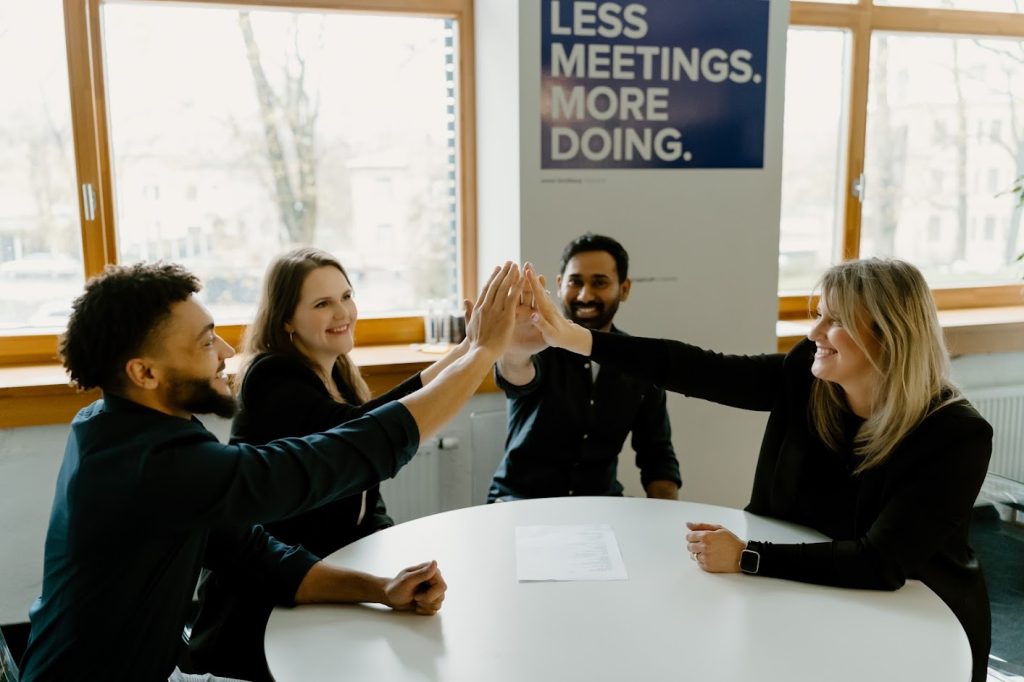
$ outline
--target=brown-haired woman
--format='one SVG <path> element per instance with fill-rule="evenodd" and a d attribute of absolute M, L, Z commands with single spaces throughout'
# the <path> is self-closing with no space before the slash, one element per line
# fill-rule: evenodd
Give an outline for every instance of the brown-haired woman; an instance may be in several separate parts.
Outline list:
<path fill-rule="evenodd" d="M 263 444 L 279 438 L 306 436 L 357 418 L 385 403 L 400 398 L 419 389 L 465 352 L 465 343 L 458 346 L 441 359 L 383 395 L 371 400 L 370 390 L 348 354 L 353 348 L 357 311 L 350 279 L 339 261 L 330 254 L 315 248 L 298 248 L 279 257 L 269 266 L 255 320 L 247 329 L 243 343 L 244 363 L 237 377 L 240 409 L 232 424 L 231 443 Z M 256 681 L 270 679 L 262 647 L 264 629 L 276 599 L 267 587 L 249 582 L 242 575 L 217 575 L 205 574 L 200 586 L 201 608 L 193 628 L 190 645 L 191 665 L 216 674 Z M 265 523 L 266 531 L 284 543 L 301 545 L 322 558 L 353 541 L 392 525 L 377 486 L 361 494 L 341 499 L 294 517 Z"/>

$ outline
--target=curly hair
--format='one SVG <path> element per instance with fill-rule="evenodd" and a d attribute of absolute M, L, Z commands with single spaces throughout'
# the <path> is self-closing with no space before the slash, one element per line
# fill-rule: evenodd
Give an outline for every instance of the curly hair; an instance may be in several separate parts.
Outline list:
<path fill-rule="evenodd" d="M 83 390 L 95 387 L 116 391 L 124 386 L 125 376 L 123 369 L 126 362 L 140 353 L 170 315 L 172 305 L 185 300 L 201 288 L 198 278 L 179 265 L 164 263 L 124 265 L 111 265 L 101 274 L 88 281 L 82 294 L 74 301 L 66 330 L 59 338 L 58 350 L 63 364 L 73 383 Z"/>

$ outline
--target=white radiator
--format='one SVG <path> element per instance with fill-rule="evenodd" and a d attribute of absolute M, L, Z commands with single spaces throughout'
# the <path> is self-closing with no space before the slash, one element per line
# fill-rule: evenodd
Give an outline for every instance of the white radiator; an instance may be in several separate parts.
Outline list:
<path fill-rule="evenodd" d="M 486 400 L 478 398 L 473 400 L 483 404 L 479 410 L 464 410 L 448 424 L 442 434 L 422 443 L 416 455 L 395 477 L 382 483 L 381 490 L 390 516 L 398 523 L 445 511 L 484 503 L 491 478 L 503 454 L 505 434 L 505 414 L 503 398 L 493 396 Z"/>
<path fill-rule="evenodd" d="M 994 429 L 993 450 L 989 469 L 989 473 L 1024 484 L 1024 385 L 967 390 L 969 400 L 990 423 Z"/>
<path fill-rule="evenodd" d="M 395 478 L 384 481 L 381 485 L 381 493 L 389 514 L 397 524 L 441 511 L 440 486 L 441 479 L 440 462 L 443 451 L 438 450 L 435 442 L 423 443 L 415 456 L 398 474 Z"/>

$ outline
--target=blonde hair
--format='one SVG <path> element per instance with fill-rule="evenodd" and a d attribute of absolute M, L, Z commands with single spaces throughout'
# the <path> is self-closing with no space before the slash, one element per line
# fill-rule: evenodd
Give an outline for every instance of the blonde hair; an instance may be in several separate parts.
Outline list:
<path fill-rule="evenodd" d="M 963 397 L 951 381 L 949 356 L 929 287 L 918 269 L 904 261 L 872 258 L 851 261 L 831 267 L 820 280 L 821 305 L 833 319 L 839 320 L 858 348 L 863 351 L 879 377 L 875 390 L 872 412 L 854 438 L 854 452 L 864 458 L 855 471 L 859 473 L 882 464 L 903 439 L 930 413 Z M 838 449 L 842 439 L 842 413 L 847 410 L 843 389 L 833 382 L 815 379 L 812 388 L 810 418 L 820 437 L 833 449 Z M 869 330 L 878 346 L 876 354 L 868 352 L 862 330 Z"/>
<path fill-rule="evenodd" d="M 344 401 L 331 376 L 324 376 L 323 370 L 298 348 L 285 328 L 285 324 L 292 319 L 301 296 L 302 287 L 308 275 L 313 271 L 323 267 L 334 267 L 349 279 L 341 264 L 334 256 L 320 249 L 303 247 L 291 251 L 275 259 L 267 269 L 259 304 L 253 323 L 246 328 L 242 345 L 245 358 L 237 377 L 239 387 L 254 358 L 261 353 L 270 352 L 284 353 L 298 358 L 316 372 L 334 399 L 340 402 Z M 359 403 L 369 400 L 371 392 L 358 369 L 346 353 L 338 356 L 335 365 L 345 385 L 356 397 Z"/>

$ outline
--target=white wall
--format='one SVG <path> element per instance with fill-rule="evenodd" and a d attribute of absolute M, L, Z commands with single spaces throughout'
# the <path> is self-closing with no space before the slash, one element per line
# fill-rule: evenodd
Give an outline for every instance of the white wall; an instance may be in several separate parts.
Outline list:
<path fill-rule="evenodd" d="M 774 350 L 781 159 L 783 86 L 787 3 L 771 2 L 764 168 L 753 170 L 633 170 L 541 171 L 540 151 L 540 3 L 532 0 L 519 1 L 517 18 L 509 17 L 509 0 L 478 0 L 476 5 L 478 109 L 483 120 L 488 90 L 498 83 L 509 90 L 519 84 L 518 121 L 501 120 L 501 155 L 495 153 L 493 140 L 479 147 L 481 205 L 500 196 L 503 206 L 514 201 L 521 220 L 517 243 L 520 258 L 534 262 L 553 283 L 561 250 L 568 241 L 588 230 L 619 238 L 630 253 L 633 292 L 616 321 L 632 334 L 676 338 L 728 352 L 765 352 Z M 752 478 L 753 464 L 765 417 L 672 396 L 669 402 L 675 445 L 681 460 L 685 499 L 737 506 L 746 502 Z M 481 238 L 480 269 L 484 275 L 494 263 L 516 255 L 504 232 L 500 238 Z M 508 168 L 508 143 L 518 139 L 518 168 Z M 493 223 L 481 218 L 480 229 L 485 235 Z M 490 132 L 490 122 L 481 121 L 481 134 Z M 508 36 L 518 30 L 518 44 L 510 44 Z M 499 32 L 491 21 L 502 21 Z"/>

